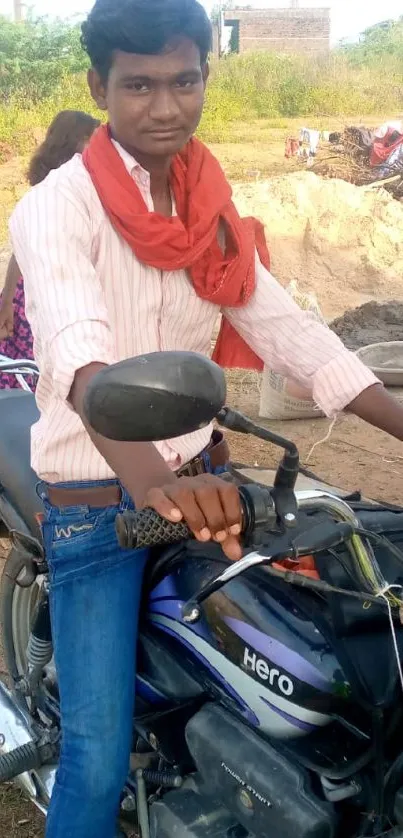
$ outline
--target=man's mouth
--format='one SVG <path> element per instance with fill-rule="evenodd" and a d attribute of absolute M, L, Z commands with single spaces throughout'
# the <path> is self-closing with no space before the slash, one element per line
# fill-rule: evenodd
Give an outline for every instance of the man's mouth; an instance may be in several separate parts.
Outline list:
<path fill-rule="evenodd" d="M 165 128 L 164 129 L 160 128 L 152 129 L 148 132 L 152 137 L 157 138 L 167 139 L 176 137 L 181 131 L 181 128 Z"/>

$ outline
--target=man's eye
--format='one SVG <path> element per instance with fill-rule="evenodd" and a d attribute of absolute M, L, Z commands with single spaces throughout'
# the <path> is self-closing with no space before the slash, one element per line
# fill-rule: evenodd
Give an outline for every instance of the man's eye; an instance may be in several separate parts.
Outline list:
<path fill-rule="evenodd" d="M 132 82 L 128 84 L 127 85 L 127 89 L 132 90 L 139 93 L 146 92 L 150 89 L 149 88 L 147 84 L 143 82 Z"/>
<path fill-rule="evenodd" d="M 177 82 L 177 86 L 181 88 L 188 88 L 192 87 L 195 83 L 193 80 L 186 79 L 188 80 L 181 80 Z"/>

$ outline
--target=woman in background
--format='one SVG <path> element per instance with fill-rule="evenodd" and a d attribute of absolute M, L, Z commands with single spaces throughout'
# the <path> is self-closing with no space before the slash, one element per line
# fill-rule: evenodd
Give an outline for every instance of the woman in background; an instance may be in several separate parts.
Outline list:
<path fill-rule="evenodd" d="M 65 110 L 59 113 L 52 122 L 44 140 L 31 159 L 27 175 L 30 186 L 34 186 L 44 180 L 52 169 L 56 169 L 68 161 L 77 153 L 81 153 L 100 122 L 82 111 Z M 25 315 L 25 304 L 23 278 L 13 254 L 8 265 L 4 288 L 0 298 L 0 353 L 12 359 L 24 358 L 33 360 L 33 344 L 31 331 Z M 0 388 L 15 388 L 19 386 L 14 376 L 0 373 Z M 30 386 L 34 387 L 34 382 L 30 382 Z"/>

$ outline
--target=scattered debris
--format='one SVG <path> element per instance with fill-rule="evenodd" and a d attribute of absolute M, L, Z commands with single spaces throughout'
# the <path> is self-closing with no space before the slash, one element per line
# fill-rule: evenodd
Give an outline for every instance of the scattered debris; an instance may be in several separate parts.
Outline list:
<path fill-rule="evenodd" d="M 388 190 L 393 197 L 399 200 L 403 199 L 403 123 L 394 121 L 386 123 L 375 130 L 359 126 L 348 126 L 341 135 L 332 134 L 329 141 L 334 144 L 331 155 L 328 150 L 322 148 L 318 157 L 311 169 L 317 174 L 327 178 L 340 178 L 356 185 L 366 185 L 379 186 Z"/>

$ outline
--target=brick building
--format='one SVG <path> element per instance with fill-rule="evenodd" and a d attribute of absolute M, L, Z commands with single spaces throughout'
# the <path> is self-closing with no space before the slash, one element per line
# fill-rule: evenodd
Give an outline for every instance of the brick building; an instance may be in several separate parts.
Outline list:
<path fill-rule="evenodd" d="M 330 8 L 306 8 L 300 7 L 294 3 L 290 8 L 244 9 L 232 9 L 224 12 L 222 23 L 225 27 L 232 27 L 231 43 L 234 50 L 241 53 L 250 50 L 265 50 L 280 53 L 299 53 L 311 55 L 325 54 L 329 49 L 330 43 Z"/>

